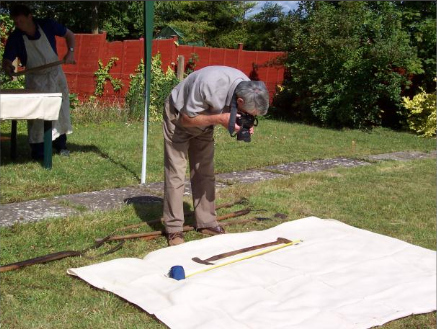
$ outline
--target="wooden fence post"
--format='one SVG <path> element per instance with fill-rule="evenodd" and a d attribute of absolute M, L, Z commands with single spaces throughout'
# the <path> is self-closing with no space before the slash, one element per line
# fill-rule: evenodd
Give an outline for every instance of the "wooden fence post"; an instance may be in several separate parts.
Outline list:
<path fill-rule="evenodd" d="M 185 68 L 184 60 L 184 56 L 182 55 L 178 55 L 177 60 L 177 76 L 178 80 L 182 81 L 184 77 L 184 66 Z"/>
<path fill-rule="evenodd" d="M 237 61 L 237 68 L 241 70 L 241 58 L 243 50 L 243 43 L 238 43 Z"/>

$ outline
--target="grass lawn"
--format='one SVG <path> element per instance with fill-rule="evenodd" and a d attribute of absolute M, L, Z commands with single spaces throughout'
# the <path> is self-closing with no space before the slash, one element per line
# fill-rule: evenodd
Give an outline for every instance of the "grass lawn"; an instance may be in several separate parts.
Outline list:
<path fill-rule="evenodd" d="M 435 251 L 436 241 L 436 162 L 434 158 L 401 162 L 388 161 L 355 168 L 338 168 L 322 172 L 295 175 L 285 178 L 248 185 L 237 184 L 218 192 L 218 203 L 230 202 L 246 196 L 255 209 L 266 209 L 259 216 L 271 217 L 278 212 L 288 214 L 288 221 L 310 216 L 337 219 L 347 224 L 400 239 Z M 86 257 L 69 258 L 43 265 L 37 265 L 1 274 L 1 328 L 166 328 L 162 324 L 137 308 L 112 294 L 92 288 L 87 284 L 66 274 L 66 269 L 123 257 L 143 257 L 149 252 L 167 246 L 164 238 L 149 241 L 139 240 L 126 241 L 122 249 L 113 254 L 93 259 L 88 257 L 95 256 L 115 245 L 110 242 L 97 251 L 90 251 Z M 30 161 L 27 151 L 25 124 L 19 122 L 19 149 L 21 153 L 16 163 L 11 163 L 9 156 L 9 142 L 1 142 L 1 182 L 2 203 L 14 202 L 71 193 L 134 185 L 140 182 L 142 147 L 142 123 L 107 123 L 96 125 L 75 125 L 75 133 L 69 136 L 70 158 L 54 155 L 52 171 L 44 170 L 40 163 Z M 411 134 L 376 128 L 371 132 L 348 130 L 339 131 L 269 120 L 261 120 L 251 143 L 238 143 L 229 137 L 225 129 L 219 127 L 216 131 L 216 172 L 228 172 L 288 162 L 341 157 L 361 158 L 367 155 L 412 150 L 428 152 L 435 149 L 435 139 L 422 139 Z M 17 224 L 9 228 L 0 228 L 1 244 L 1 265 L 63 250 L 80 250 L 92 244 L 95 238 L 106 236 L 118 228 L 159 218 L 162 213 L 162 204 L 149 205 L 127 205 L 120 210 L 78 215 L 62 219 L 54 219 L 32 224 Z M 148 182 L 161 181 L 163 177 L 161 128 L 159 124 L 151 124 L 149 128 L 148 163 Z M 436 328 L 435 313 L 413 316 L 386 324 L 383 328 Z M 273 219 L 269 221 L 228 227 L 227 232 L 240 232 L 265 229 L 279 224 L 285 220 Z M 130 233 L 156 230 L 162 228 L 159 224 L 119 233 Z M 203 238 L 197 233 L 192 231 L 186 235 L 187 240 Z M 0 124 L 3 136 L 7 135 L 9 128 L 7 121 Z M 218 211 L 223 214 L 241 207 Z"/>
<path fill-rule="evenodd" d="M 131 123 L 115 122 L 96 124 L 74 124 L 74 133 L 68 136 L 68 143 L 72 154 L 69 158 L 53 155 L 53 170 L 44 170 L 40 163 L 31 161 L 27 143 L 26 123 L 18 121 L 18 145 L 19 153 L 17 162 L 12 163 L 9 156 L 9 141 L 1 142 L 1 165 L 0 169 L 1 203 L 9 203 L 60 195 L 140 184 L 142 154 L 143 124 L 138 122 Z M 426 151 L 435 150 L 435 139 L 424 139 L 408 133 L 402 133 L 380 128 L 367 132 L 355 130 L 338 130 L 324 129 L 304 125 L 263 119 L 256 129 L 251 143 L 238 142 L 230 137 L 224 127 L 218 127 L 215 132 L 216 150 L 215 163 L 217 172 L 229 172 L 289 162 L 338 157 L 342 156 L 358 158 L 366 155 L 409 150 Z M 163 181 L 163 142 L 160 124 L 153 123 L 149 126 L 148 149 L 147 182 Z M 0 126 L 3 137 L 8 137 L 10 130 L 10 122 L 2 122 Z"/>
<path fill-rule="evenodd" d="M 273 218 L 273 214 L 280 212 L 287 214 L 289 221 L 312 215 L 323 218 L 335 218 L 347 224 L 400 239 L 435 251 L 436 241 L 436 187 L 435 158 L 403 162 L 389 161 L 361 167 L 349 168 L 338 168 L 322 172 L 295 175 L 285 178 L 248 185 L 234 185 L 218 192 L 218 204 L 247 197 L 254 209 L 266 209 L 259 215 Z M 132 305 L 110 293 L 94 289 L 84 282 L 66 274 L 66 268 L 78 267 L 122 257 L 144 257 L 148 252 L 167 246 L 163 238 L 149 241 L 137 240 L 127 241 L 122 249 L 113 254 L 95 259 L 81 258 L 70 258 L 42 265 L 37 265 L 1 274 L 1 328 L 166 328 L 162 324 Z M 120 210 L 51 220 L 33 224 L 18 224 L 10 228 L 0 229 L 2 240 L 1 256 L 2 264 L 13 262 L 61 250 L 79 250 L 92 244 L 95 238 L 105 236 L 117 228 L 136 223 L 141 223 L 141 219 L 152 220 L 161 217 L 161 203 L 151 205 L 129 205 Z M 406 317 L 388 324 L 382 328 L 398 329 L 421 328 L 436 328 L 435 313 Z M 240 232 L 266 229 L 285 221 L 280 219 L 274 219 L 270 221 L 228 227 L 228 232 Z M 144 227 L 126 232 L 153 231 L 160 226 Z M 202 238 L 197 232 L 187 233 L 187 240 Z M 227 210 L 219 210 L 220 215 L 241 207 L 235 207 Z M 95 256 L 99 252 L 91 251 L 87 256 Z M 104 246 L 102 251 L 114 245 Z"/>

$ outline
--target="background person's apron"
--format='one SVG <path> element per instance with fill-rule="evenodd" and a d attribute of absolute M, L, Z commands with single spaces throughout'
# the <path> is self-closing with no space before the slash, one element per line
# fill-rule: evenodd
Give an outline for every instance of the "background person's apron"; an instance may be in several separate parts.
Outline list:
<path fill-rule="evenodd" d="M 58 120 L 53 122 L 52 137 L 52 141 L 62 134 L 68 134 L 72 133 L 72 129 L 70 117 L 70 107 L 68 86 L 66 78 L 61 65 L 32 73 L 26 75 L 25 85 L 27 89 L 32 89 L 41 92 L 58 92 L 62 93 L 62 103 Z M 41 35 L 38 40 L 29 40 L 27 36 L 23 35 L 24 42 L 27 54 L 27 58 L 26 69 L 37 67 L 46 64 L 54 62 L 59 60 L 57 55 L 54 51 L 41 27 L 37 26 Z M 43 120 L 28 120 L 28 131 L 29 143 L 42 143 L 44 139 Z"/>

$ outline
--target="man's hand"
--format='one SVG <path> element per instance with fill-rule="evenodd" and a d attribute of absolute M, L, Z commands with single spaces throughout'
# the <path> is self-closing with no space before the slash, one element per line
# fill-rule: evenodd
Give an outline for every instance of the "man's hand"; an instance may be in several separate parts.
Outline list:
<path fill-rule="evenodd" d="M 63 59 L 64 59 L 65 64 L 76 64 L 74 57 L 74 52 L 72 52 L 68 51 L 66 55 L 65 55 Z"/>
<path fill-rule="evenodd" d="M 229 126 L 229 124 L 231 114 L 229 113 L 221 113 L 223 114 L 219 114 L 223 117 L 223 122 L 220 123 L 223 125 L 227 130 Z M 234 132 L 237 133 L 240 129 L 241 127 L 235 123 Z M 236 117 L 237 116 L 238 117 L 241 115 L 237 113 Z"/>
<path fill-rule="evenodd" d="M 15 68 L 11 61 L 6 59 L 4 59 L 2 63 L 2 67 L 6 74 L 11 78 L 12 78 L 12 74 L 14 73 L 15 69 Z"/>

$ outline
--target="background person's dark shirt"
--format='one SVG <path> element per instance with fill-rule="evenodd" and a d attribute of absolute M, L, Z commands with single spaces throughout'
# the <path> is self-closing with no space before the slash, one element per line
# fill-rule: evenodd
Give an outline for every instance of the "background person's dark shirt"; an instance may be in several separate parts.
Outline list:
<path fill-rule="evenodd" d="M 13 61 L 17 57 L 19 58 L 21 63 L 25 66 L 27 62 L 27 53 L 25 47 L 23 36 L 25 33 L 20 30 L 16 28 L 11 34 L 7 40 L 5 47 L 3 58 Z M 56 44 L 56 40 L 55 36 L 65 36 L 67 29 L 66 27 L 50 19 L 34 19 L 34 21 L 37 26 L 37 30 L 34 37 L 28 36 L 29 40 L 38 40 L 41 36 L 38 26 L 43 30 L 47 38 L 55 53 L 57 54 Z"/>

